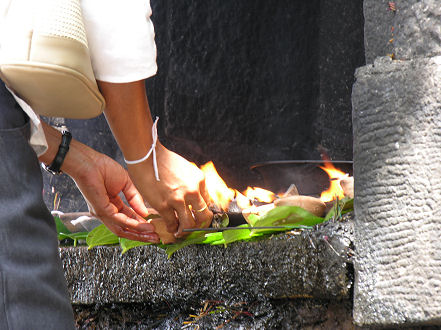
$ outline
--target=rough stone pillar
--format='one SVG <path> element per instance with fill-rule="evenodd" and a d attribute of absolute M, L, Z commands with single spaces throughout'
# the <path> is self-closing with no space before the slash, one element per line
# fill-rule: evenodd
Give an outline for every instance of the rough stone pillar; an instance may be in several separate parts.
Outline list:
<path fill-rule="evenodd" d="M 391 26 L 387 27 L 382 20 L 375 24 L 376 18 L 385 18 L 381 11 L 387 11 L 388 1 L 365 0 L 366 57 L 368 62 L 375 56 L 386 55 L 379 53 L 391 49 L 397 61 L 387 57 L 377 57 L 373 64 L 357 70 L 352 99 L 353 105 L 355 194 L 355 240 L 357 259 L 355 264 L 356 278 L 354 296 L 354 321 L 360 325 L 378 325 L 383 326 L 441 324 L 441 115 L 441 19 L 439 1 L 433 0 L 413 1 L 395 1 L 396 12 L 388 11 Z M 392 43 L 387 40 L 385 31 L 394 31 Z"/>

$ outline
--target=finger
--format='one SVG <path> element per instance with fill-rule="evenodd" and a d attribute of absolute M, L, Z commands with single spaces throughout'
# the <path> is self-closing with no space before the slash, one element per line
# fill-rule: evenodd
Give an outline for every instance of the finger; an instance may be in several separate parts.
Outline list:
<path fill-rule="evenodd" d="M 137 213 L 130 207 L 125 204 L 124 203 L 119 196 L 115 196 L 117 197 L 110 199 L 110 203 L 115 205 L 118 210 L 118 213 L 122 213 L 126 215 L 128 217 L 139 221 L 140 222 L 146 222 L 146 220 Z"/>
<path fill-rule="evenodd" d="M 200 194 L 193 194 L 195 195 L 190 195 L 188 198 L 188 202 L 192 207 L 193 214 L 196 221 L 197 228 L 198 227 L 207 227 L 211 222 L 212 217 L 212 213 L 208 208 L 207 204 Z"/>
<path fill-rule="evenodd" d="M 208 192 L 208 190 L 206 187 L 206 182 L 204 177 L 204 180 L 200 181 L 199 188 L 200 193 L 206 204 L 206 205 L 210 205 L 211 203 L 212 202 Z"/>
<path fill-rule="evenodd" d="M 146 242 L 151 243 L 159 243 L 160 241 L 159 237 L 157 234 L 153 233 L 143 233 L 145 234 L 133 232 L 125 228 L 124 228 L 117 226 L 111 225 L 107 227 L 115 234 L 119 237 L 128 239 L 130 240 Z"/>
<path fill-rule="evenodd" d="M 129 178 L 127 183 L 124 187 L 122 191 L 127 201 L 134 211 L 140 215 L 141 217 L 145 217 L 148 215 L 148 211 L 144 203 L 144 201 L 141 195 L 132 182 Z"/>
<path fill-rule="evenodd" d="M 120 227 L 126 230 L 129 230 L 133 232 L 145 234 L 148 233 L 154 233 L 155 229 L 153 225 L 149 223 L 140 221 L 132 218 L 130 218 L 126 215 L 122 213 L 116 213 L 110 217 L 103 218 L 103 221 L 106 221 L 112 224 L 112 225 Z"/>
<path fill-rule="evenodd" d="M 213 218 L 213 214 L 212 211 L 207 208 L 202 212 L 195 213 L 195 218 L 197 222 L 197 226 L 200 228 L 204 228 L 209 227 L 211 223 Z"/>
<path fill-rule="evenodd" d="M 179 219 L 179 226 L 177 232 L 175 233 L 175 237 L 179 238 L 185 236 L 185 234 L 183 234 L 183 229 L 190 228 L 194 228 L 197 226 L 193 214 L 188 206 L 185 206 L 181 213 L 178 213 Z"/>
<path fill-rule="evenodd" d="M 82 194 L 86 200 L 90 210 L 92 214 L 101 218 L 103 216 L 112 214 L 118 212 L 118 208 L 114 204 L 110 203 L 110 199 L 106 190 L 103 185 L 97 185 L 92 188 L 94 189 L 88 189 L 83 191 L 82 187 L 77 182 L 77 186 L 78 186 Z M 117 199 L 114 201 L 118 203 Z"/>
<path fill-rule="evenodd" d="M 179 220 L 173 208 L 165 208 L 159 211 L 160 215 L 163 219 L 169 232 L 172 233 L 176 232 L 178 225 Z"/>

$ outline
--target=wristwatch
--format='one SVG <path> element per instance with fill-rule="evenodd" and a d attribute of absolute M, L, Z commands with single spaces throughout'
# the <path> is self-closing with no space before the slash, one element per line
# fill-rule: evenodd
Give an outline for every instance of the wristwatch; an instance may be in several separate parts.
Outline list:
<path fill-rule="evenodd" d="M 62 174 L 62 171 L 60 169 L 62 165 L 66 155 L 69 150 L 69 146 L 72 139 L 72 136 L 70 132 L 65 128 L 63 128 L 62 133 L 62 140 L 59 147 L 58 151 L 54 159 L 51 164 L 47 166 L 43 163 L 42 162 L 42 167 L 51 174 L 56 175 Z"/>

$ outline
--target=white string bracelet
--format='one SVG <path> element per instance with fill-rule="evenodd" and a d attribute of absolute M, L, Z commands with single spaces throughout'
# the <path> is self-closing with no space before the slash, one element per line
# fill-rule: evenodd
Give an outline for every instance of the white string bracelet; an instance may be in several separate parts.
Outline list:
<path fill-rule="evenodd" d="M 136 160 L 131 161 L 127 160 L 124 158 L 125 163 L 129 165 L 137 164 L 142 162 L 146 160 L 150 157 L 151 154 L 153 154 L 153 164 L 155 176 L 157 181 L 160 181 L 157 163 L 156 154 L 156 145 L 158 137 L 157 134 L 157 123 L 160 117 L 156 117 L 156 119 L 153 125 L 152 126 L 152 143 L 151 147 L 148 152 L 143 158 Z"/>

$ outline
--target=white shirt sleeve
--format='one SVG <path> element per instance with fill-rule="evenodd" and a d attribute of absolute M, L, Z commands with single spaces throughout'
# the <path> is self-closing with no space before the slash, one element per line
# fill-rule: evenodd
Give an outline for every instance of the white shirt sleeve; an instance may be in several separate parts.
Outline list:
<path fill-rule="evenodd" d="M 131 82 L 144 79 L 154 75 L 157 70 L 155 36 L 153 24 L 150 18 L 152 13 L 149 0 L 81 0 L 83 15 L 94 72 L 96 79 L 103 81 L 117 83 Z"/>

